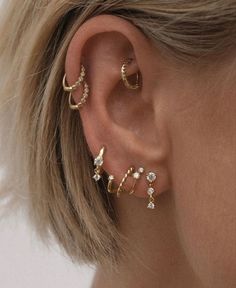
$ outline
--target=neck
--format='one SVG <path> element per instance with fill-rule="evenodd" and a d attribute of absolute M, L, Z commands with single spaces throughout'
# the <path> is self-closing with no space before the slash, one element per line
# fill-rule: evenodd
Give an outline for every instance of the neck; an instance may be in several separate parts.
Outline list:
<path fill-rule="evenodd" d="M 139 288 L 143 287 L 156 288 L 203 288 L 188 263 L 181 244 L 175 221 L 174 206 L 170 194 L 166 193 L 167 194 L 160 197 L 161 204 L 154 210 L 145 209 L 144 201 L 134 197 L 130 198 L 124 194 L 116 203 L 119 214 L 119 228 L 131 244 L 129 245 L 128 252 L 129 256 L 118 264 L 118 268 L 114 271 L 109 271 L 103 267 L 98 267 L 92 288 L 127 288 Z"/>

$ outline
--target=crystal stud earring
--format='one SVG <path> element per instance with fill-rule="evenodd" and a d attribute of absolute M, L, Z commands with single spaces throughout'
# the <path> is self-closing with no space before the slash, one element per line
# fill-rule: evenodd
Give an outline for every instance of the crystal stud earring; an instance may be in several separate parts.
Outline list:
<path fill-rule="evenodd" d="M 103 156 L 105 151 L 105 147 L 102 147 L 98 155 L 94 160 L 94 164 L 96 167 L 94 170 L 94 174 L 93 178 L 96 182 L 100 180 L 101 178 L 102 168 L 103 162 L 104 164 Z"/>
<path fill-rule="evenodd" d="M 153 172 L 149 172 L 146 176 L 146 178 L 148 182 L 148 186 L 147 193 L 149 197 L 149 202 L 147 206 L 148 209 L 155 209 L 155 204 L 154 202 L 155 200 L 153 196 L 155 192 L 155 189 L 153 188 L 153 184 L 155 181 L 157 177 L 155 173 Z"/>

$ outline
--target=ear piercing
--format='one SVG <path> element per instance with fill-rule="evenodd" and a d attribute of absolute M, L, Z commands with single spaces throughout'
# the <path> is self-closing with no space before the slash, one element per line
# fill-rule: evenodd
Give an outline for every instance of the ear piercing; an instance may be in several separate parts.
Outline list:
<path fill-rule="evenodd" d="M 138 180 L 142 177 L 141 176 L 144 172 L 144 168 L 142 167 L 140 167 L 137 171 L 132 174 L 134 175 L 132 175 L 134 180 L 133 183 L 133 184 L 129 193 L 130 195 L 134 193 L 135 192 L 135 188 Z"/>
<path fill-rule="evenodd" d="M 108 178 L 107 191 L 112 194 L 116 193 L 118 198 L 120 197 L 121 193 L 126 193 L 126 192 L 130 195 L 134 193 L 138 182 L 141 178 L 145 171 L 144 167 L 139 167 L 136 171 L 134 166 L 130 166 L 123 177 L 118 186 L 113 183 L 115 179 L 114 175 L 109 175 Z M 149 202 L 147 206 L 148 209 L 154 209 L 155 207 L 155 201 L 154 196 L 155 190 L 153 186 L 157 178 L 156 173 L 151 171 L 146 174 L 146 180 L 148 183 L 147 194 L 149 198 Z M 93 178 L 96 182 L 100 180 L 102 176 L 104 159 L 105 147 L 103 146 L 99 152 L 99 154 L 95 157 L 94 162 L 95 167 L 94 172 Z M 125 185 L 129 177 L 133 179 L 133 182 L 129 191 L 125 188 Z"/>
<path fill-rule="evenodd" d="M 105 147 L 102 147 L 98 155 L 94 160 L 94 164 L 96 167 L 94 170 L 94 174 L 93 178 L 96 182 L 100 180 L 101 178 L 102 170 L 102 166 L 104 162 L 103 155 L 104 157 Z"/>
<path fill-rule="evenodd" d="M 74 110 L 78 110 L 82 107 L 83 107 L 86 102 L 88 97 L 89 97 L 89 86 L 87 82 L 85 80 L 86 72 L 85 68 L 81 63 L 81 68 L 80 75 L 78 79 L 73 85 L 69 86 L 67 84 L 66 78 L 66 74 L 64 74 L 62 82 L 63 89 L 64 91 L 69 93 L 68 100 L 70 109 Z M 129 59 L 125 60 L 121 68 L 121 78 L 126 88 L 129 89 L 135 90 L 139 88 L 140 87 L 139 82 L 139 73 L 136 74 L 136 83 L 134 84 L 130 84 L 127 77 L 126 73 L 127 65 L 131 63 L 133 59 L 131 58 L 127 58 Z M 83 83 L 83 92 L 80 101 L 76 104 L 72 103 L 72 93 L 78 89 Z"/>
<path fill-rule="evenodd" d="M 81 70 L 80 75 L 77 81 L 71 86 L 67 86 L 66 81 L 66 73 L 64 76 L 62 82 L 63 88 L 65 92 L 69 92 L 69 96 L 68 100 L 70 109 L 75 110 L 79 110 L 86 102 L 89 95 L 89 87 L 87 83 L 84 79 L 85 75 L 86 75 L 85 70 L 85 68 L 82 64 L 81 66 Z M 84 83 L 83 88 L 83 92 L 82 96 L 80 100 L 77 104 L 73 104 L 72 101 L 72 92 L 76 91 L 78 88 L 78 87 L 82 85 L 82 83 Z"/>
<path fill-rule="evenodd" d="M 123 81 L 126 88 L 134 90 L 138 89 L 140 87 L 139 82 L 139 73 L 136 74 L 136 83 L 134 84 L 130 84 L 127 78 L 126 71 L 127 65 L 131 63 L 133 59 L 131 58 L 127 58 L 129 59 L 125 60 L 121 68 L 121 77 Z"/>
<path fill-rule="evenodd" d="M 155 181 L 157 177 L 155 173 L 154 172 L 150 172 L 146 175 L 146 179 L 148 182 L 148 186 L 147 193 L 149 196 L 149 202 L 147 206 L 148 209 L 155 209 L 155 202 L 154 204 L 155 198 L 154 200 L 153 194 L 155 193 L 155 189 L 153 188 L 153 184 Z"/>
<path fill-rule="evenodd" d="M 117 190 L 117 197 L 120 197 L 120 194 L 123 189 L 123 187 L 128 178 L 128 177 L 132 175 L 134 171 L 134 168 L 135 167 L 131 166 L 126 173 L 121 181 Z"/>

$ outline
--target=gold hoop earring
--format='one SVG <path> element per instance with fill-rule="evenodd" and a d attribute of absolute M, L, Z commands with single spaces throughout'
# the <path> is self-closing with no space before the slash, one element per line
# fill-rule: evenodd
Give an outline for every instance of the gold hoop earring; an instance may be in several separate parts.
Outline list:
<path fill-rule="evenodd" d="M 142 177 L 140 176 L 144 173 L 145 169 L 142 167 L 140 167 L 137 171 L 133 173 L 132 178 L 133 176 L 134 181 L 129 193 L 130 195 L 134 193 L 135 192 L 135 188 L 137 184 L 137 181 Z"/>
<path fill-rule="evenodd" d="M 126 182 L 129 176 L 132 176 L 130 175 L 134 172 L 134 168 L 132 165 L 128 170 L 123 178 L 120 183 L 117 190 L 117 197 L 120 197 L 120 193 L 124 191 L 123 187 L 125 182 Z"/>
<path fill-rule="evenodd" d="M 127 65 L 131 63 L 132 61 L 132 59 L 130 58 L 126 60 L 123 64 L 121 68 L 121 77 L 123 81 L 126 88 L 134 90 L 138 89 L 140 87 L 139 82 L 139 73 L 136 74 L 136 84 L 130 84 L 127 78 L 126 71 Z"/>
<path fill-rule="evenodd" d="M 108 179 L 107 190 L 108 192 L 112 194 L 115 193 L 116 193 L 116 190 L 118 189 L 114 188 L 113 182 L 114 180 L 114 176 L 113 175 L 109 175 Z"/>
<path fill-rule="evenodd" d="M 84 79 L 86 74 L 85 72 L 85 68 L 82 64 L 81 66 L 81 70 L 80 75 L 77 81 L 71 86 L 67 86 L 66 81 L 66 73 L 64 76 L 62 82 L 63 88 L 65 92 L 69 92 L 69 96 L 68 100 L 70 109 L 74 110 L 78 110 L 86 103 L 89 93 L 89 87 L 87 83 Z M 73 104 L 72 101 L 72 92 L 73 92 L 78 89 L 78 88 L 84 81 L 83 88 L 83 92 L 82 96 L 80 100 L 77 104 Z"/>

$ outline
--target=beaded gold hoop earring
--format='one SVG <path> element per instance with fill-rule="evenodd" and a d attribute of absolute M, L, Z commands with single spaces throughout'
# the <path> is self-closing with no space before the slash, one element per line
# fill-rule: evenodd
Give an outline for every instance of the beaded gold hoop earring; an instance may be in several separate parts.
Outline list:
<path fill-rule="evenodd" d="M 81 70 L 80 75 L 77 81 L 71 86 L 67 86 L 66 81 L 66 73 L 64 76 L 62 82 L 63 88 L 65 92 L 69 92 L 69 95 L 68 100 L 70 109 L 74 110 L 78 110 L 86 103 L 89 93 L 89 87 L 87 83 L 84 79 L 85 75 L 86 75 L 85 70 L 85 68 L 82 64 L 81 66 Z M 79 85 L 80 87 L 83 82 L 83 92 L 82 96 L 80 100 L 77 104 L 73 104 L 72 101 L 72 92 L 73 92 L 78 89 Z"/>
<path fill-rule="evenodd" d="M 139 73 L 136 74 L 136 84 L 130 84 L 127 78 L 126 71 L 127 65 L 131 63 L 132 61 L 132 59 L 130 58 L 126 60 L 123 64 L 121 68 L 121 77 L 123 81 L 126 88 L 134 90 L 138 89 L 140 87 L 139 82 Z"/>

